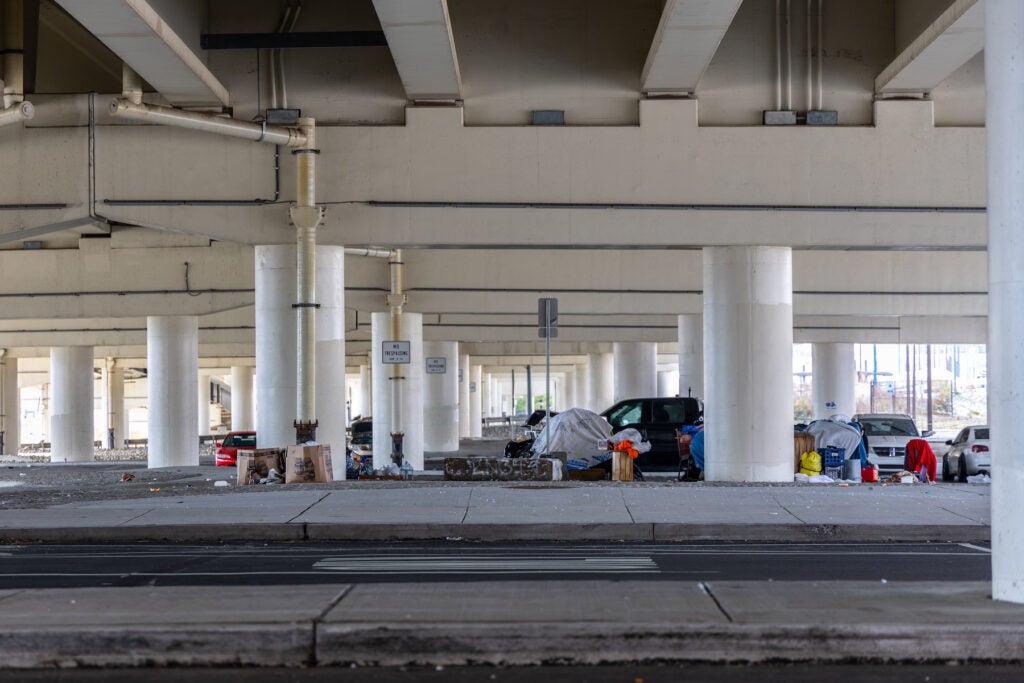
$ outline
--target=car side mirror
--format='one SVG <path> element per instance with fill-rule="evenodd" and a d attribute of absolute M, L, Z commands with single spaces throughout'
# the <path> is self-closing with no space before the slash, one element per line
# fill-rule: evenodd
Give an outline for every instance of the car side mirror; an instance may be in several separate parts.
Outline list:
<path fill-rule="evenodd" d="M 951 440 L 946 440 L 945 443 L 945 445 L 953 445 L 953 441 Z"/>

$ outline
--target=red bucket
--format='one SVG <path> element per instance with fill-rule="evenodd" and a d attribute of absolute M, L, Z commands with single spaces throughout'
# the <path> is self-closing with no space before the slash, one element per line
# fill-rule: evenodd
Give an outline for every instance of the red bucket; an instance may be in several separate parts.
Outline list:
<path fill-rule="evenodd" d="M 879 481 L 878 476 L 878 471 L 877 466 L 873 465 L 868 466 L 863 466 L 861 469 L 861 479 L 863 483 L 876 483 Z"/>

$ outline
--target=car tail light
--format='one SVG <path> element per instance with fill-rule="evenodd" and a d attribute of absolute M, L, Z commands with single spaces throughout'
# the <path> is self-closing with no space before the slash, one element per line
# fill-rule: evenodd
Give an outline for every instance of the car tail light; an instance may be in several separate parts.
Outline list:
<path fill-rule="evenodd" d="M 984 445 L 976 444 L 971 447 L 971 452 L 976 453 L 989 452 L 989 447 Z"/>

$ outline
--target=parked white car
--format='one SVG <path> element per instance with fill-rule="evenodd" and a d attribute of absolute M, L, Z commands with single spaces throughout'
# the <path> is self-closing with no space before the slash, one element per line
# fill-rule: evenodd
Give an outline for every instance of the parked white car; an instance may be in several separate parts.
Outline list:
<path fill-rule="evenodd" d="M 907 414 L 886 413 L 856 414 L 853 420 L 861 425 L 862 430 L 866 437 L 869 448 L 868 458 L 870 462 L 876 464 L 881 473 L 893 473 L 904 469 L 907 442 L 916 438 L 924 438 L 931 435 L 932 431 L 920 432 L 911 416 Z"/>
<path fill-rule="evenodd" d="M 961 482 L 966 482 L 968 476 L 980 473 L 991 474 L 991 466 L 988 424 L 965 427 L 953 440 L 947 441 L 950 447 L 948 452 L 942 457 L 942 480 L 951 481 L 955 478 Z"/>

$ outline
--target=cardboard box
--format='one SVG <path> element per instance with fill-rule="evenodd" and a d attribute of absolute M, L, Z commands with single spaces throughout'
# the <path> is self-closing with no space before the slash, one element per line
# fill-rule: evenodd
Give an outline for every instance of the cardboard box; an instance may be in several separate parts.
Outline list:
<path fill-rule="evenodd" d="M 237 454 L 237 485 L 258 484 L 260 479 L 268 477 L 270 468 L 275 469 L 279 472 L 283 472 L 284 449 L 272 448 L 264 448 L 260 449 L 251 449 L 239 450 Z"/>
<path fill-rule="evenodd" d="M 285 472 L 286 483 L 297 483 L 328 482 L 333 481 L 333 470 L 331 456 L 331 450 L 329 445 L 313 445 L 299 446 L 288 446 L 286 461 Z"/>

